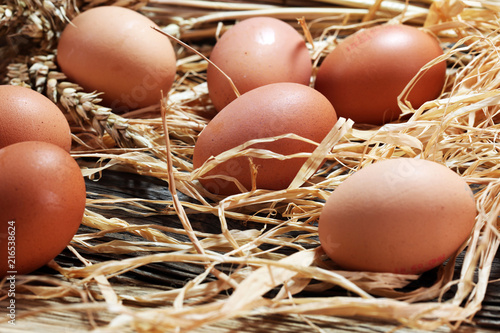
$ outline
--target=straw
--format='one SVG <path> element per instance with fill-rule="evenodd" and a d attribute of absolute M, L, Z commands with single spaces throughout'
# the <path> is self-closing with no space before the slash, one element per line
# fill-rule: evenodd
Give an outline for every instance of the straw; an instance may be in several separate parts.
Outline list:
<path fill-rule="evenodd" d="M 134 329 L 141 332 L 170 331 L 183 332 L 246 316 L 299 315 L 312 326 L 314 316 L 362 317 L 398 323 L 401 327 L 433 330 L 442 326 L 455 328 L 468 323 L 480 309 L 489 281 L 492 263 L 499 246 L 498 206 L 500 159 L 497 148 L 500 111 L 500 63 L 497 6 L 489 1 L 405 1 L 351 0 L 294 1 L 285 6 L 281 1 L 232 2 L 228 1 L 74 1 L 45 2 L 9 0 L 0 7 L 0 38 L 17 38 L 19 48 L 0 47 L 3 71 L 0 75 L 3 83 L 28 86 L 42 93 L 59 105 L 71 124 L 74 143 L 73 156 L 79 161 L 83 175 L 96 181 L 109 170 L 123 171 L 164 181 L 172 196 L 161 199 L 120 197 L 89 192 L 81 230 L 68 247 L 74 267 L 63 266 L 58 257 L 49 264 L 57 274 L 19 276 L 18 299 L 39 304 L 18 318 L 39 318 L 53 311 L 84 314 L 89 326 L 104 332 L 121 332 Z M 284 19 L 305 37 L 316 67 L 344 37 L 360 29 L 389 21 L 414 25 L 438 36 L 445 54 L 423 67 L 398 98 L 404 118 L 382 126 L 361 126 L 343 117 L 312 153 L 284 155 L 251 146 L 256 143 L 273 141 L 283 138 L 302 141 L 308 140 L 293 134 L 253 140 L 211 158 L 195 171 L 191 159 L 196 139 L 214 114 L 206 82 L 207 58 L 218 36 L 241 19 L 259 14 Z M 476 224 L 469 240 L 437 272 L 432 284 L 408 289 L 421 276 L 345 271 L 326 258 L 317 237 L 317 223 L 326 197 L 355 171 L 376 161 L 401 157 L 428 159 L 449 167 L 474 188 L 477 208 Z M 157 105 L 119 115 L 101 104 L 100 91 L 86 91 L 59 71 L 55 58 L 57 39 L 66 23 L 79 12 L 104 3 L 129 7 L 151 17 L 174 43 L 178 58 L 176 83 Z M 242 193 L 226 197 L 214 195 L 202 187 L 198 180 L 220 163 L 239 156 L 285 160 L 301 156 L 307 160 L 289 187 L 281 190 L 247 189 Z M 164 287 L 135 280 L 135 290 L 117 282 L 131 270 L 139 271 L 156 264 L 176 264 L 192 267 L 195 274 L 181 286 Z M 405 98 L 426 68 L 441 60 L 448 62 L 447 83 L 439 97 L 415 109 Z M 216 223 L 220 233 L 197 231 L 191 221 L 196 215 Z M 175 226 L 147 220 L 151 217 L 178 220 Z M 321 294 L 332 287 L 345 292 L 340 296 Z M 146 220 L 140 225 L 122 216 Z M 92 256 L 101 254 L 102 262 L 91 262 Z M 95 321 L 100 313 L 106 322 Z M 5 280 L 0 291 L 6 294 Z M 71 304 L 63 303 L 70 294 Z M 231 228 L 237 222 L 242 230 Z"/>

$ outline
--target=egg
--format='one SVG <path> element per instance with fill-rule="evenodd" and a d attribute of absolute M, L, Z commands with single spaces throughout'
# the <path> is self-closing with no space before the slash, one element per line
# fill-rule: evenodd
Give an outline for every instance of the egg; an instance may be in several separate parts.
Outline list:
<path fill-rule="evenodd" d="M 0 148 L 19 142 L 26 141 L 43 141 L 55 144 L 70 152 L 72 142 L 70 126 L 64 115 L 57 105 L 43 95 L 29 88 L 20 86 L 6 85 L 0 85 Z"/>
<path fill-rule="evenodd" d="M 351 175 L 334 190 L 326 201 L 319 219 L 319 237 L 321 246 L 330 259 L 344 269 L 362 271 L 384 272 L 406 274 L 418 274 L 436 267 L 440 265 L 460 248 L 470 235 L 475 223 L 476 209 L 473 193 L 463 178 L 443 165 L 429 160 L 406 158 L 396 158 L 376 162 L 363 168 Z"/>
<path fill-rule="evenodd" d="M 315 88 L 326 96 L 334 106 L 339 116 L 351 119 L 357 123 L 380 125 L 397 119 L 402 112 L 398 104 L 398 97 L 408 84 L 424 65 L 442 55 L 443 51 L 437 39 L 429 33 L 411 26 L 396 24 L 386 24 L 362 30 L 346 38 L 328 54 L 320 66 L 316 76 Z M 411 90 L 407 99 L 411 104 L 413 108 L 418 108 L 424 103 L 440 96 L 446 79 L 446 62 L 442 61 L 431 66 Z"/>
<path fill-rule="evenodd" d="M 102 92 L 103 104 L 111 108 L 116 112 L 124 112 L 160 103 L 161 93 L 167 95 L 174 81 L 176 72 L 176 56 L 170 40 L 151 27 L 159 27 L 147 17 L 131 9 L 115 6 L 100 6 L 85 11 L 75 17 L 64 29 L 59 40 L 57 50 L 57 61 L 64 74 L 72 81 L 80 85 L 88 92 L 96 91 Z"/>
<path fill-rule="evenodd" d="M 309 85 L 312 72 L 312 61 L 303 37 L 289 24 L 279 19 L 268 17 L 253 17 L 241 21 L 237 23 L 221 36 L 214 46 L 209 59 L 226 74 L 231 78 L 240 94 L 247 92 L 255 88 L 268 84 L 280 82 L 291 82 Z M 226 77 L 213 65 L 209 64 L 207 71 L 207 83 L 210 97 L 216 110 L 219 111 L 237 97 Z"/>
<path fill-rule="evenodd" d="M 250 140 L 271 137 L 289 133 L 293 133 L 318 143 L 331 131 L 337 120 L 335 110 L 326 98 L 311 87 L 296 83 L 274 83 L 254 89 L 240 96 L 218 113 L 201 132 L 194 147 L 193 164 L 194 168 L 199 168 L 209 159 Z M 236 179 L 248 190 L 252 189 L 251 167 L 248 157 L 241 156 L 233 158 L 220 164 L 205 174 L 200 180 L 203 186 L 212 193 L 226 195 L 238 193 L 238 188 L 231 179 L 223 179 L 229 177 Z M 253 158 L 252 163 L 257 167 L 256 188 L 263 189 L 277 190 L 287 188 L 305 161 L 305 156 L 282 160 L 271 158 Z M 276 141 L 253 144 L 251 148 L 268 150 L 278 154 L 289 155 L 303 152 L 310 153 L 316 148 L 314 144 L 289 138 L 283 138 Z"/>
<path fill-rule="evenodd" d="M 37 141 L 23 141 L 0 149 L 0 256 L 0 277 L 12 271 L 23 274 L 29 273 L 44 265 L 57 256 L 69 243 L 79 228 L 85 208 L 86 192 L 84 180 L 78 164 L 67 151 L 54 144 Z"/>

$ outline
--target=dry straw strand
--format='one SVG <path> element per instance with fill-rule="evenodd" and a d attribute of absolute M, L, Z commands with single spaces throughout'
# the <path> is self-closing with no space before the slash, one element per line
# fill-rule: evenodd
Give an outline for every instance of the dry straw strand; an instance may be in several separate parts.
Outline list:
<path fill-rule="evenodd" d="M 280 1 L 233 2 L 229 1 L 61 1 L 8 1 L 0 7 L 0 40 L 18 41 L 15 47 L 0 48 L 6 70 L 0 74 L 4 83 L 29 86 L 46 95 L 66 113 L 72 125 L 75 148 L 73 155 L 80 160 L 84 176 L 96 179 L 108 170 L 119 170 L 162 179 L 173 195 L 166 200 L 127 199 L 90 193 L 82 225 L 90 229 L 75 236 L 70 247 L 79 266 L 65 267 L 55 261 L 49 264 L 60 274 L 22 277 L 19 299 L 52 301 L 51 306 L 41 306 L 20 316 L 39 316 L 54 310 L 86 313 L 90 326 L 104 332 L 120 332 L 130 329 L 144 332 L 165 331 L 186 331 L 228 319 L 257 314 L 360 316 L 399 322 L 402 326 L 431 330 L 444 325 L 454 328 L 470 321 L 480 308 L 485 295 L 492 263 L 499 246 L 498 205 L 499 177 L 498 130 L 500 87 L 499 22 L 495 3 L 452 0 L 422 1 L 335 0 L 297 1 L 287 7 Z M 238 156 L 285 159 L 293 158 L 251 147 L 252 143 L 286 138 L 306 140 L 291 134 L 248 142 L 211 159 L 198 170 L 193 170 L 191 158 L 197 136 L 209 121 L 212 114 L 204 72 L 211 46 L 223 20 L 226 29 L 240 19 L 256 15 L 274 16 L 289 21 L 299 32 L 312 34 L 306 39 L 316 65 L 345 36 L 361 28 L 388 21 L 403 22 L 424 28 L 438 37 L 446 52 L 441 59 L 448 62 L 448 83 L 440 97 L 415 109 L 404 100 L 413 83 L 400 95 L 400 104 L 407 118 L 381 127 L 360 127 L 343 118 L 312 154 L 298 154 L 309 159 L 290 188 L 279 191 L 253 189 L 224 199 L 207 193 L 196 180 L 217 164 Z M 317 238 L 317 221 L 324 201 L 333 190 L 356 170 L 379 160 L 400 157 L 425 158 L 445 165 L 459 174 L 474 188 L 478 211 L 476 226 L 469 241 L 462 247 L 463 263 L 458 267 L 458 253 L 439 269 L 433 285 L 408 291 L 400 290 L 419 276 L 345 271 L 326 261 Z M 178 44 L 178 77 L 175 85 L 158 104 L 148 109 L 120 115 L 101 105 L 100 92 L 87 92 L 59 71 L 55 58 L 55 44 L 63 26 L 79 11 L 103 4 L 112 4 L 133 8 L 155 19 L 163 32 L 190 46 Z M 196 267 L 196 276 L 180 287 L 139 285 L 135 292 L 114 282 L 132 270 L 163 263 L 177 263 Z M 176 216 L 181 223 L 178 228 L 159 223 L 137 224 L 109 214 L 113 209 L 136 218 Z M 216 220 L 222 232 L 215 234 L 195 230 L 190 220 L 196 213 Z M 335 285 L 358 296 L 297 297 L 301 291 L 321 292 Z M 113 258 L 90 264 L 88 258 L 95 254 L 112 254 Z M 98 328 L 93 315 L 106 312 L 108 321 Z M 245 230 L 233 230 L 229 224 L 234 221 L 252 226 Z M 276 290 L 275 298 L 262 297 L 270 290 Z M 319 160 L 328 162 L 315 173 Z M 63 306 L 58 301 L 68 301 L 70 295 L 73 302 Z M 444 298 L 453 289 L 452 297 Z"/>

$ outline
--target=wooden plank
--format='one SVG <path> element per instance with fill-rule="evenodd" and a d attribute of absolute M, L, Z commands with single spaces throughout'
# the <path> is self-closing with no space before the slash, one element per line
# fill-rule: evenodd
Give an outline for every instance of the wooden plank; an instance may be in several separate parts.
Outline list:
<path fill-rule="evenodd" d="M 210 332 L 288 332 L 292 331 L 313 332 L 350 332 L 355 333 L 384 332 L 398 328 L 395 324 L 376 322 L 364 319 L 343 318 L 328 316 L 288 316 L 268 315 L 256 317 L 238 318 L 227 320 L 194 330 L 199 333 Z M 114 316 L 106 311 L 90 317 L 84 312 L 69 312 L 65 311 L 49 312 L 42 312 L 36 315 L 23 318 L 23 314 L 36 308 L 79 302 L 78 298 L 67 297 L 61 300 L 17 300 L 17 318 L 15 326 L 4 323 L 0 324 L 0 332 L 8 333 L 13 332 L 86 332 L 94 328 L 90 323 L 93 319 L 99 327 L 106 325 Z M 133 293 L 139 291 L 157 291 L 180 287 L 202 272 L 203 268 L 187 263 L 163 263 L 144 266 L 113 279 L 113 288 L 119 293 Z M 87 181 L 87 192 L 133 198 L 144 198 L 158 200 L 168 200 L 170 195 L 164 182 L 160 180 L 131 174 L 107 171 L 102 179 L 97 182 Z M 464 325 L 458 332 L 468 333 L 470 332 L 485 333 L 500 331 L 500 282 L 494 282 L 500 278 L 500 255 L 497 255 L 492 267 L 491 280 L 482 310 L 474 317 L 475 325 Z M 182 227 L 176 216 L 152 216 L 145 218 L 131 217 L 125 210 L 102 211 L 110 216 L 124 217 L 131 223 L 157 223 L 177 227 Z M 219 232 L 220 226 L 216 217 L 198 214 L 190 216 L 197 229 L 206 232 Z M 63 266 L 80 265 L 72 253 L 67 250 L 57 257 L 57 262 Z M 85 253 L 85 258 L 96 262 L 119 258 L 118 255 Z M 53 271 L 45 267 L 35 273 L 55 276 Z M 229 221 L 231 227 L 243 229 L 247 227 L 238 222 Z M 424 332 L 419 330 L 401 329 L 397 332 L 410 333 Z M 5 309 L 7 300 L 3 299 L 0 303 L 0 308 Z M 447 328 L 443 327 L 435 332 L 448 332 Z M 88 232 L 88 228 L 82 226 L 80 232 Z M 113 234 L 108 237 L 126 237 L 119 234 Z M 335 289 L 332 293 L 344 293 Z"/>
<path fill-rule="evenodd" d="M 212 325 L 208 325 L 194 330 L 193 333 L 207 333 L 211 332 L 230 333 L 238 332 L 245 333 L 265 333 L 270 332 L 281 333 L 295 332 L 312 333 L 322 332 L 329 333 L 367 333 L 388 332 L 397 329 L 397 333 L 423 333 L 428 331 L 400 327 L 394 324 L 363 319 L 344 318 L 329 316 L 291 316 L 269 315 L 267 316 L 253 316 L 222 321 Z M 59 312 L 44 312 L 37 316 L 32 316 L 16 320 L 16 325 L 5 323 L 0 324 L 0 332 L 5 333 L 34 332 L 66 333 L 81 333 L 88 332 L 97 328 L 102 328 L 113 317 L 108 313 L 104 312 L 94 316 L 95 326 L 89 325 L 89 318 L 85 313 L 67 312 L 57 311 Z M 489 333 L 498 332 L 498 329 L 487 328 L 479 326 L 464 325 L 453 333 Z M 44 304 L 49 307 L 55 302 L 45 301 L 25 301 L 18 304 L 19 314 Z M 432 332 L 439 333 L 450 332 L 448 327 L 442 327 Z M 121 333 L 136 332 L 132 330 L 120 330 Z"/>
<path fill-rule="evenodd" d="M 126 174 L 113 172 L 109 172 L 98 182 L 87 183 L 91 191 L 110 194 L 119 195 L 125 197 L 138 197 L 159 200 L 170 200 L 170 195 L 165 182 L 157 179 L 146 177 L 138 177 L 132 174 Z M 493 262 L 490 276 L 490 280 L 493 281 L 488 287 L 483 309 L 476 315 L 475 322 L 482 327 L 500 330 L 500 252 Z M 137 278 L 144 279 L 149 282 L 157 281 L 163 284 L 165 283 L 171 286 L 180 287 L 179 283 L 183 283 L 187 279 L 194 277 L 202 271 L 197 267 L 193 267 L 185 264 L 173 264 L 171 265 L 153 265 L 148 268 L 142 268 L 137 271 Z M 216 233 L 220 232 L 220 224 L 217 217 L 204 214 L 205 215 L 194 215 L 190 216 L 191 223 L 195 226 L 196 229 L 204 232 Z M 153 223 L 165 223 L 165 217 L 163 216 L 160 221 L 153 217 L 140 221 L 132 219 L 134 223 L 143 223 L 151 221 Z M 228 220 L 229 228 L 242 229 L 246 228 L 241 223 Z M 169 225 L 181 227 L 180 223 L 175 216 L 168 219 Z M 183 200 L 191 200 L 190 198 L 182 197 Z M 425 284 L 425 278 L 420 282 Z M 129 179 L 124 182 L 123 179 Z"/>

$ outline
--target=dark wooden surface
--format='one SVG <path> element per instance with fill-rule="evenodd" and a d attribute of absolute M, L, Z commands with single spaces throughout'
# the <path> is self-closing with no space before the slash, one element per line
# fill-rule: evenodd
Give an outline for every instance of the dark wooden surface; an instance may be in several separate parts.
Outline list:
<path fill-rule="evenodd" d="M 196 332 L 288 332 L 292 331 L 315 332 L 387 332 L 397 327 L 391 324 L 350 318 L 340 318 L 325 316 L 308 316 L 307 320 L 299 316 L 284 316 L 271 315 L 260 317 L 236 318 L 198 329 Z M 161 200 L 170 200 L 170 195 L 166 183 L 157 179 L 120 172 L 106 171 L 98 182 L 87 180 L 88 198 L 110 195 L 128 198 L 137 198 Z M 158 289 L 182 286 L 203 271 L 201 267 L 185 263 L 163 263 L 144 266 L 113 279 L 113 288 L 133 290 L 134 286 L 140 285 L 144 288 Z M 15 326 L 0 323 L 0 332 L 84 332 L 90 329 L 86 315 L 61 312 L 44 313 L 34 316 L 18 319 Z M 497 254 L 491 274 L 491 281 L 481 311 L 475 316 L 473 324 L 462 326 L 458 332 L 493 332 L 500 331 L 500 282 L 494 280 L 500 280 L 500 255 Z M 148 217 L 131 216 L 124 210 L 106 210 L 101 207 L 98 211 L 108 216 L 121 217 L 131 223 L 138 224 L 152 223 L 180 228 L 181 224 L 176 216 L 155 215 Z M 190 215 L 190 220 L 195 230 L 216 233 L 220 232 L 217 217 L 204 214 Z M 38 307 L 58 304 L 54 301 L 24 300 L 17 303 L 19 313 Z M 71 266 L 78 261 L 73 254 L 66 250 L 55 259 L 62 266 Z M 84 253 L 86 258 L 96 262 L 116 258 L 117 255 Z M 237 221 L 229 221 L 230 228 L 244 229 L 250 227 Z M 104 324 L 112 318 L 108 313 L 97 318 L 97 323 Z M 50 269 L 45 267 L 34 273 L 50 275 L 55 273 Z M 422 332 L 424 331 L 406 329 L 398 329 L 398 332 Z M 425 278 L 432 279 L 432 272 L 422 278 L 418 283 L 425 283 Z M 435 332 L 448 332 L 447 328 L 443 327 Z M 82 226 L 80 232 L 89 232 L 88 228 Z M 174 235 L 185 241 L 186 236 Z M 341 293 L 343 291 L 335 290 L 327 293 Z M 118 233 L 112 237 L 121 237 Z M 53 324 L 60 322 L 61 326 Z M 184 197 L 183 200 L 191 200 Z"/>

